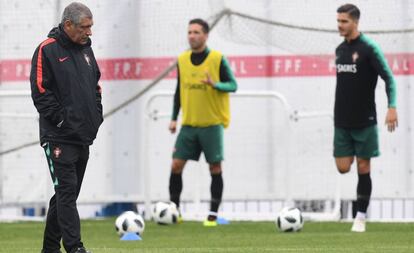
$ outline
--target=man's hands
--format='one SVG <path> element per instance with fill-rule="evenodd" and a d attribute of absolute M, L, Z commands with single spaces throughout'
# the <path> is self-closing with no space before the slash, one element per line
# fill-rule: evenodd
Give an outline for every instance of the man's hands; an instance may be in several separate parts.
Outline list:
<path fill-rule="evenodd" d="M 205 79 L 201 81 L 203 84 L 210 85 L 213 89 L 215 85 L 215 84 L 212 79 L 209 73 L 207 71 L 205 72 L 206 76 L 206 79 Z"/>
<path fill-rule="evenodd" d="M 173 135 L 176 131 L 177 121 L 172 120 L 170 123 L 169 128 L 169 130 Z"/>
<path fill-rule="evenodd" d="M 388 110 L 386 116 L 385 123 L 387 126 L 389 132 L 393 132 L 398 126 L 398 118 L 396 108 L 388 108 Z"/>

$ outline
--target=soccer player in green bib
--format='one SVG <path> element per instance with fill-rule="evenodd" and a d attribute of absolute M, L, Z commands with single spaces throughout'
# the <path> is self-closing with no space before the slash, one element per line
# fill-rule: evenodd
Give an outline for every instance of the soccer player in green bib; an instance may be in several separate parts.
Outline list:
<path fill-rule="evenodd" d="M 209 214 L 203 226 L 216 226 L 218 209 L 222 199 L 223 187 L 222 169 L 221 162 L 224 158 L 223 153 L 223 129 L 229 126 L 230 118 L 229 92 L 236 92 L 237 84 L 226 58 L 218 51 L 209 49 L 206 44 L 209 32 L 209 25 L 203 19 L 194 19 L 189 22 L 188 31 L 188 41 L 191 49 L 182 53 L 178 58 L 177 75 L 177 85 L 174 100 L 172 119 L 169 126 L 170 133 L 176 133 L 177 119 L 180 108 L 182 109 L 182 125 L 174 147 L 169 186 L 170 200 L 179 207 L 180 197 L 183 185 L 182 180 L 182 173 L 187 160 L 198 160 L 202 151 L 205 157 L 208 163 L 211 176 L 211 201 Z"/>
<path fill-rule="evenodd" d="M 351 231 L 356 232 L 365 232 L 366 228 L 365 220 L 371 194 L 372 186 L 370 174 L 371 168 L 370 162 L 371 158 L 379 156 L 377 121 L 375 98 L 375 89 L 379 75 L 385 82 L 386 92 L 388 99 L 388 109 L 385 120 L 389 132 L 395 131 L 398 123 L 396 107 L 396 85 L 393 75 L 379 46 L 364 34 L 358 31 L 360 12 L 356 5 L 346 4 L 337 8 L 337 20 L 339 33 L 346 39 L 336 48 L 336 71 L 337 79 L 335 100 L 334 119 L 335 128 L 334 135 L 334 155 L 339 173 L 348 173 L 356 157 L 358 176 L 356 210 L 357 211 Z"/>

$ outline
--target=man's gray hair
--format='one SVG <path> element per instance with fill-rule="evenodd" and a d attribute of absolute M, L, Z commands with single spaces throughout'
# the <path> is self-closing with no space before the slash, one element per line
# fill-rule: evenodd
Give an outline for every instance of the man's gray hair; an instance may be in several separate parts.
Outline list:
<path fill-rule="evenodd" d="M 67 6 L 63 11 L 61 23 L 63 24 L 64 22 L 68 20 L 75 24 L 75 25 L 79 25 L 81 21 L 81 19 L 86 18 L 90 18 L 92 20 L 93 16 L 89 8 L 85 5 L 81 3 L 77 2 L 73 2 Z"/>

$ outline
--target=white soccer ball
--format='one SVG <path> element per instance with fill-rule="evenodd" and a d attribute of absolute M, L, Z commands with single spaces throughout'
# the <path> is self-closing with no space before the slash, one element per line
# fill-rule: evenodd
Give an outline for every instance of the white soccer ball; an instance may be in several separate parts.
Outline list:
<path fill-rule="evenodd" d="M 157 202 L 157 203 L 153 205 L 152 212 L 152 217 L 155 222 L 161 225 L 166 225 L 178 223 L 177 222 L 179 216 L 179 212 L 177 207 L 175 203 L 171 202 Z"/>
<path fill-rule="evenodd" d="M 284 207 L 280 212 L 277 218 L 276 223 L 276 224 L 280 231 L 287 232 L 293 232 L 300 231 L 303 227 L 304 223 L 303 218 L 301 212 L 298 208 L 292 207 Z"/>
<path fill-rule="evenodd" d="M 143 234 L 145 228 L 145 224 L 144 220 L 142 216 L 132 211 L 127 211 L 118 216 L 115 222 L 115 227 L 118 234 L 118 235 L 122 236 L 126 233 L 135 233 L 139 235 Z"/>

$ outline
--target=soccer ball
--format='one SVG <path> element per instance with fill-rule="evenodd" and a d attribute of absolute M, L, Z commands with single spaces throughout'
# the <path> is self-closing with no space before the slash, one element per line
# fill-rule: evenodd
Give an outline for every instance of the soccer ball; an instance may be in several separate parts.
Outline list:
<path fill-rule="evenodd" d="M 132 211 L 127 211 L 118 216 L 115 222 L 115 228 L 118 234 L 118 235 L 122 236 L 126 233 L 135 233 L 139 235 L 143 234 L 145 228 L 145 224 L 144 220 L 141 215 L 138 214 Z"/>
<path fill-rule="evenodd" d="M 152 216 L 155 222 L 161 225 L 176 224 L 179 216 L 179 212 L 177 207 L 175 203 L 171 202 L 157 202 L 153 207 L 152 211 Z"/>
<path fill-rule="evenodd" d="M 293 232 L 300 231 L 303 227 L 304 222 L 303 219 L 301 212 L 298 208 L 292 207 L 286 207 L 281 210 L 278 217 L 277 216 L 276 224 L 280 231 L 287 232 Z"/>

